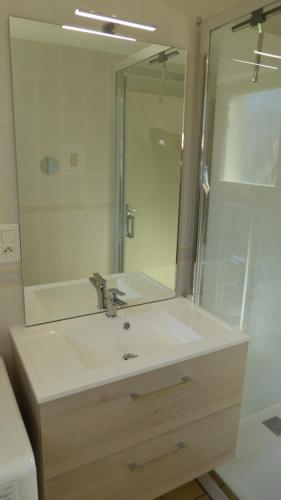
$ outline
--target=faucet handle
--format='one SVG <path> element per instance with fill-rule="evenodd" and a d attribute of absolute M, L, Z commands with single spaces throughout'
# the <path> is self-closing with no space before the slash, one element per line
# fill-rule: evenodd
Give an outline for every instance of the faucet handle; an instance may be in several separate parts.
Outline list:
<path fill-rule="evenodd" d="M 118 306 L 123 307 L 121 306 L 126 306 L 127 304 L 126 302 L 118 298 L 118 294 L 120 296 L 125 296 L 126 294 L 118 289 L 114 288 L 108 290 L 108 295 L 109 301 Z"/>
<path fill-rule="evenodd" d="M 126 294 L 120 290 L 116 288 L 112 288 L 108 290 L 108 293 L 114 297 L 115 296 L 125 296 Z"/>

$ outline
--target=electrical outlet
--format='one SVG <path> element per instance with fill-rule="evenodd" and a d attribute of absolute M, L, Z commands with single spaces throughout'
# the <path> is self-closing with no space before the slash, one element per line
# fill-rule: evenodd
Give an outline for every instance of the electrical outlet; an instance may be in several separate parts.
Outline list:
<path fill-rule="evenodd" d="M 10 224 L 8 225 L 0 225 L 0 263 L 16 262 L 20 262 L 20 250 L 19 233 L 19 229 L 17 224 Z"/>
<path fill-rule="evenodd" d="M 7 245 L 2 247 L 2 259 L 5 260 L 14 260 L 14 259 L 16 256 L 16 245 L 13 243 L 11 243 Z"/>

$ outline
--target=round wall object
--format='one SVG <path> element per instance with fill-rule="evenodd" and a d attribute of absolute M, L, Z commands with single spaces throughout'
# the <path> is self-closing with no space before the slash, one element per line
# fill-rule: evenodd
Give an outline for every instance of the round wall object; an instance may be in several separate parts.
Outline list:
<path fill-rule="evenodd" d="M 48 176 L 55 175 L 58 171 L 60 167 L 60 165 L 58 161 L 54 157 L 50 156 L 47 156 L 41 160 L 40 165 L 41 172 Z"/>

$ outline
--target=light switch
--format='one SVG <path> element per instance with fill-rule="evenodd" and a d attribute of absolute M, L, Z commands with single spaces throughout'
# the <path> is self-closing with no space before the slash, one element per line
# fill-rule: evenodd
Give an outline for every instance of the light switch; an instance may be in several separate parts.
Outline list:
<path fill-rule="evenodd" d="M 75 144 L 62 144 L 62 163 L 64 170 L 65 175 L 80 175 L 87 171 L 88 164 L 86 151 L 87 149 L 85 144 Z"/>
<path fill-rule="evenodd" d="M 70 156 L 70 166 L 73 167 L 78 167 L 79 162 L 78 159 L 78 153 L 71 153 Z"/>
<path fill-rule="evenodd" d="M 3 230 L 5 231 L 1 231 L 1 237 L 2 243 L 10 243 L 15 242 L 16 236 L 15 231 L 11 230 Z"/>

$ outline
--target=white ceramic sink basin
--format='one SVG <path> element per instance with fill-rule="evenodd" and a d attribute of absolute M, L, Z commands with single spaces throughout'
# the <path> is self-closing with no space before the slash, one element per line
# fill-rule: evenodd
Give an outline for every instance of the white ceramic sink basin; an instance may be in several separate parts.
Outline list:
<path fill-rule="evenodd" d="M 82 363 L 88 369 L 94 369 L 118 363 L 133 363 L 135 359 L 151 354 L 170 353 L 171 350 L 187 344 L 201 340 L 201 337 L 164 310 L 159 310 L 110 319 L 101 318 L 96 321 L 95 325 L 77 329 L 73 328 L 66 329 L 63 334 L 72 347 Z"/>
<path fill-rule="evenodd" d="M 41 403 L 103 385 L 178 363 L 249 341 L 244 333 L 236 330 L 201 308 L 196 306 L 183 297 L 170 300 L 122 309 L 114 319 L 107 319 L 104 314 L 96 314 L 53 323 L 28 327 L 19 326 L 12 328 L 12 337 L 14 345 L 22 361 L 24 368 L 32 384 L 36 400 Z M 130 329 L 124 329 L 124 323 L 130 323 Z M 136 355 L 137 358 L 125 356 L 129 354 Z"/>

